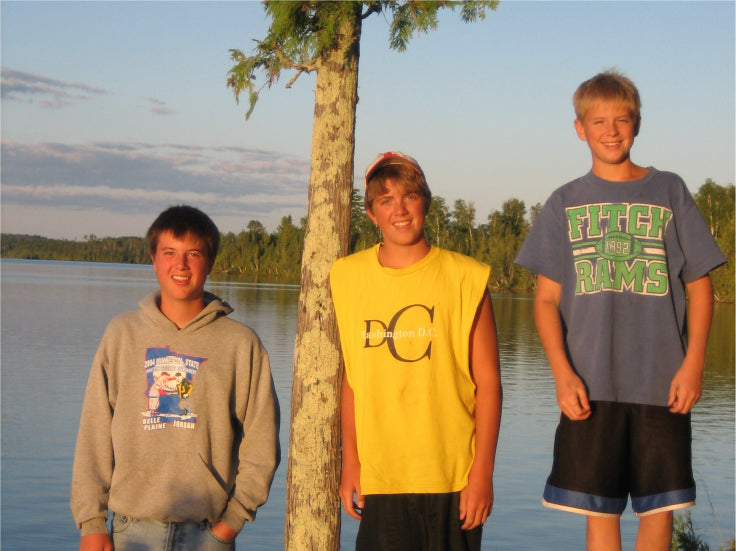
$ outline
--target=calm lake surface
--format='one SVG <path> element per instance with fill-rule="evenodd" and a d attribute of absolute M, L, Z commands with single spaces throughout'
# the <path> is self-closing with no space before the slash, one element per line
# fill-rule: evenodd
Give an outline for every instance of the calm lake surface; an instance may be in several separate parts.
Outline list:
<path fill-rule="evenodd" d="M 4 260 L 0 263 L 2 332 L 1 367 L 2 463 L 1 545 L 6 551 L 54 551 L 78 549 L 78 535 L 68 505 L 73 452 L 84 389 L 92 358 L 107 322 L 119 312 L 136 309 L 138 301 L 157 286 L 151 267 L 85 263 Z M 496 295 L 492 297 L 499 332 L 504 403 L 495 479 L 495 507 L 484 531 L 483 550 L 567 550 L 584 548 L 584 517 L 542 508 L 541 494 L 551 463 L 551 451 L 558 412 L 555 401 L 553 381 L 533 325 L 531 297 Z M 690 511 L 698 533 L 715 550 L 734 535 L 734 305 L 716 305 L 703 395 L 693 414 L 693 454 L 699 504 Z M 256 330 L 268 349 L 282 411 L 281 441 L 284 459 L 277 472 L 271 496 L 254 523 L 246 526 L 237 541 L 239 550 L 282 550 L 285 501 L 285 482 L 291 378 L 298 294 L 298 287 L 213 280 L 206 287 L 236 308 L 232 316 Z M 622 520 L 625 548 L 632 549 L 637 523 L 629 506 Z M 343 516 L 342 550 L 352 550 L 358 522 Z"/>

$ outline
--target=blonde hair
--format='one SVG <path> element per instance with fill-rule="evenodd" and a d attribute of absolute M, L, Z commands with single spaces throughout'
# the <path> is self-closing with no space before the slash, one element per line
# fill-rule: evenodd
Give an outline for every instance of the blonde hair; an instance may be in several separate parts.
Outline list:
<path fill-rule="evenodd" d="M 631 80 L 614 69 L 609 69 L 582 83 L 577 89 L 573 97 L 573 104 L 577 119 L 582 120 L 591 105 L 600 100 L 618 100 L 624 104 L 637 123 L 641 118 L 641 101 L 637 88 Z"/>

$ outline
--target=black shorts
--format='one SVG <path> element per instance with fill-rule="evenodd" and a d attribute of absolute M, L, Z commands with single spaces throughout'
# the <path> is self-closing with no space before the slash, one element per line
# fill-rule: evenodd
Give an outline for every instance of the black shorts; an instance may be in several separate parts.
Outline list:
<path fill-rule="evenodd" d="M 480 551 L 482 534 L 482 526 L 471 530 L 462 530 L 459 515 L 460 493 L 456 492 L 447 494 L 424 494 L 366 495 L 356 542 L 356 551 Z"/>
<path fill-rule="evenodd" d="M 690 415 L 674 414 L 666 407 L 610 402 L 591 402 L 592 415 L 584 421 L 572 421 L 563 414 L 560 419 L 555 438 L 553 467 L 545 487 L 543 503 L 549 507 L 595 516 L 618 516 L 624 511 L 630 494 L 634 512 L 640 516 L 692 506 L 695 501 L 695 484 L 692 473 Z"/>

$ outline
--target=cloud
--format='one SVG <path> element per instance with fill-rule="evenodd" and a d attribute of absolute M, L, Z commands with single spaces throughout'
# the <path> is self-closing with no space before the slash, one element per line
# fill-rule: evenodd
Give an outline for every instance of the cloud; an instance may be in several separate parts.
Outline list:
<path fill-rule="evenodd" d="M 169 108 L 165 102 L 156 98 L 147 98 L 148 102 L 152 104 L 151 113 L 158 115 L 165 115 L 174 114 L 175 112 L 173 109 Z"/>
<path fill-rule="evenodd" d="M 41 106 L 49 108 L 57 108 L 71 105 L 76 101 L 86 101 L 91 100 L 93 95 L 108 95 L 107 91 L 101 88 L 79 83 L 64 81 L 3 67 L 0 70 L 0 94 L 3 100 L 31 103 L 38 99 Z"/>
<path fill-rule="evenodd" d="M 198 206 L 213 216 L 236 217 L 243 220 L 243 228 L 248 220 L 258 220 L 268 228 L 275 228 L 283 216 L 297 214 L 296 220 L 305 212 L 309 173 L 309 161 L 276 152 L 245 148 L 193 146 L 175 144 L 157 145 L 142 143 L 103 142 L 83 145 L 52 143 L 28 144 L 3 141 L 0 150 L 2 200 L 5 207 L 12 205 L 82 210 L 106 210 L 117 215 L 149 213 L 153 215 L 172 204 L 186 203 Z"/>

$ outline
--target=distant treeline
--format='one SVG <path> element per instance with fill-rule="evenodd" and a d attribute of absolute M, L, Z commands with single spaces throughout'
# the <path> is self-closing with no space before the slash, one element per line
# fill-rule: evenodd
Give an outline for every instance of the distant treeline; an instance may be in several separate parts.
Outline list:
<path fill-rule="evenodd" d="M 35 235 L 23 235 L 2 233 L 0 247 L 0 253 L 3 258 L 42 260 L 77 261 L 121 263 L 128 264 L 140 264 L 151 263 L 145 239 L 140 237 L 114 237 L 98 238 L 94 235 L 85 236 L 83 241 L 53 239 Z"/>
<path fill-rule="evenodd" d="M 493 211 L 482 224 L 475 224 L 476 212 L 473 204 L 457 199 L 450 209 L 445 198 L 434 196 L 425 223 L 427 236 L 431 244 L 466 254 L 492 266 L 490 284 L 493 289 L 529 291 L 535 287 L 535 275 L 512 263 L 541 207 L 538 202 L 527 211 L 524 201 L 511 198 L 503 204 L 501 210 Z M 284 216 L 274 233 L 268 233 L 261 222 L 251 220 L 238 235 L 231 232 L 222 235 L 220 252 L 214 265 L 214 274 L 249 279 L 298 283 L 306 219 L 302 219 L 297 227 L 290 216 Z M 140 237 L 99 238 L 94 235 L 85 236 L 83 241 L 51 239 L 38 236 L 2 234 L 1 257 L 11 258 L 145 264 L 150 262 L 146 241 Z M 734 301 L 734 185 L 721 186 L 708 179 L 693 196 L 729 263 L 712 274 L 717 300 L 729 302 Z M 372 246 L 380 240 L 380 234 L 364 212 L 360 195 L 354 190 L 351 227 L 350 250 L 354 252 Z"/>

